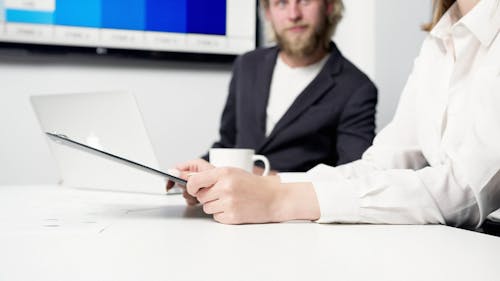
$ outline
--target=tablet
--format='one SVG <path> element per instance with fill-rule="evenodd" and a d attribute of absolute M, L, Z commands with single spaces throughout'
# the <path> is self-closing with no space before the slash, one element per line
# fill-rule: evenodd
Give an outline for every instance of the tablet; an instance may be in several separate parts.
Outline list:
<path fill-rule="evenodd" d="M 66 136 L 61 134 L 57 134 L 46 132 L 50 139 L 60 144 L 92 154 L 104 158 L 147 172 L 151 174 L 157 175 L 174 182 L 184 186 L 187 184 L 187 181 L 183 179 L 161 171 L 155 169 L 147 166 L 124 158 L 92 147 L 78 142 L 73 140 Z"/>

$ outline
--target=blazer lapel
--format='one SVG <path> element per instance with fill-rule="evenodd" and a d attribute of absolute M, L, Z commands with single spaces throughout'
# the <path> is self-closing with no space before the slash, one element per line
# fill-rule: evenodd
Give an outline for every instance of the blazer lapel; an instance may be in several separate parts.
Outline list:
<path fill-rule="evenodd" d="M 267 53 L 263 59 L 257 72 L 255 84 L 254 98 L 255 102 L 255 110 L 258 129 L 259 134 L 258 137 L 258 145 L 260 145 L 265 141 L 266 137 L 265 133 L 266 129 L 266 113 L 270 90 L 270 86 L 278 53 L 278 48 L 273 48 L 271 52 Z"/>
<path fill-rule="evenodd" d="M 333 42 L 331 44 L 331 50 L 330 57 L 321 71 L 296 99 L 275 126 L 268 137 L 267 137 L 258 150 L 261 151 L 275 138 L 278 133 L 292 123 L 314 103 L 324 95 L 329 90 L 335 85 L 335 75 L 340 72 L 342 67 L 341 62 L 341 57 L 340 53 Z M 267 106 L 267 98 L 266 103 L 261 105 L 264 111 L 263 123 L 265 124 L 266 111 Z M 269 86 L 268 84 L 267 97 L 269 96 Z"/>

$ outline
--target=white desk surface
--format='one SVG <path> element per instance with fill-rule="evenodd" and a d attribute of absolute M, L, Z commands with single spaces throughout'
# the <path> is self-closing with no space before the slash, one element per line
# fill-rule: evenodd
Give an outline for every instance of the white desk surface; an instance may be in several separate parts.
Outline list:
<path fill-rule="evenodd" d="M 460 280 L 500 280 L 500 238 L 445 226 L 320 225 L 308 222 L 294 222 L 275 224 L 228 226 L 217 223 L 203 214 L 199 207 L 186 207 L 181 196 L 153 195 L 96 191 L 54 186 L 2 186 L 0 190 L 0 280 L 224 280 Z"/>

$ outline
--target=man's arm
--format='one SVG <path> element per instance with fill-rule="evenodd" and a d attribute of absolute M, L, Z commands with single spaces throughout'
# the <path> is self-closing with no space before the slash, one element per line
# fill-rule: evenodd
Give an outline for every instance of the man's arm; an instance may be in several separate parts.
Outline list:
<path fill-rule="evenodd" d="M 236 140 L 237 129 L 236 124 L 237 114 L 236 110 L 237 94 L 237 85 L 239 77 L 238 71 L 240 63 L 239 57 L 234 64 L 231 81 L 230 83 L 228 96 L 226 102 L 222 115 L 219 129 L 220 139 L 214 143 L 212 147 L 217 148 L 231 148 L 235 146 Z"/>
<path fill-rule="evenodd" d="M 360 159 L 365 150 L 371 145 L 375 134 L 375 117 L 377 101 L 377 89 L 372 83 L 368 81 L 354 92 L 348 100 L 342 113 L 338 124 L 336 148 L 338 159 L 336 163 L 337 166 Z"/>

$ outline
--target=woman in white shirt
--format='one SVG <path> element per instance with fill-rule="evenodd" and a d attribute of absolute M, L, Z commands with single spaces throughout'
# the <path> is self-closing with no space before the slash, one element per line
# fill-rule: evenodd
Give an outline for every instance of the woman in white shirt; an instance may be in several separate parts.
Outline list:
<path fill-rule="evenodd" d="M 403 93 L 393 120 L 376 138 L 372 147 L 365 152 L 362 159 L 336 168 L 320 165 L 306 173 L 296 174 L 281 174 L 276 177 L 259 177 L 237 169 L 225 168 L 214 169 L 206 163 L 186 163 L 186 172 L 199 171 L 188 179 L 186 196 L 189 203 L 201 202 L 206 213 L 213 214 L 216 221 L 229 224 L 275 222 L 297 219 L 305 219 L 329 223 L 444 224 L 475 228 L 480 226 L 488 214 L 500 207 L 500 35 L 500 0 L 459 0 L 455 1 L 437 0 L 435 4 L 435 15 L 429 36 L 425 40 Z"/>

